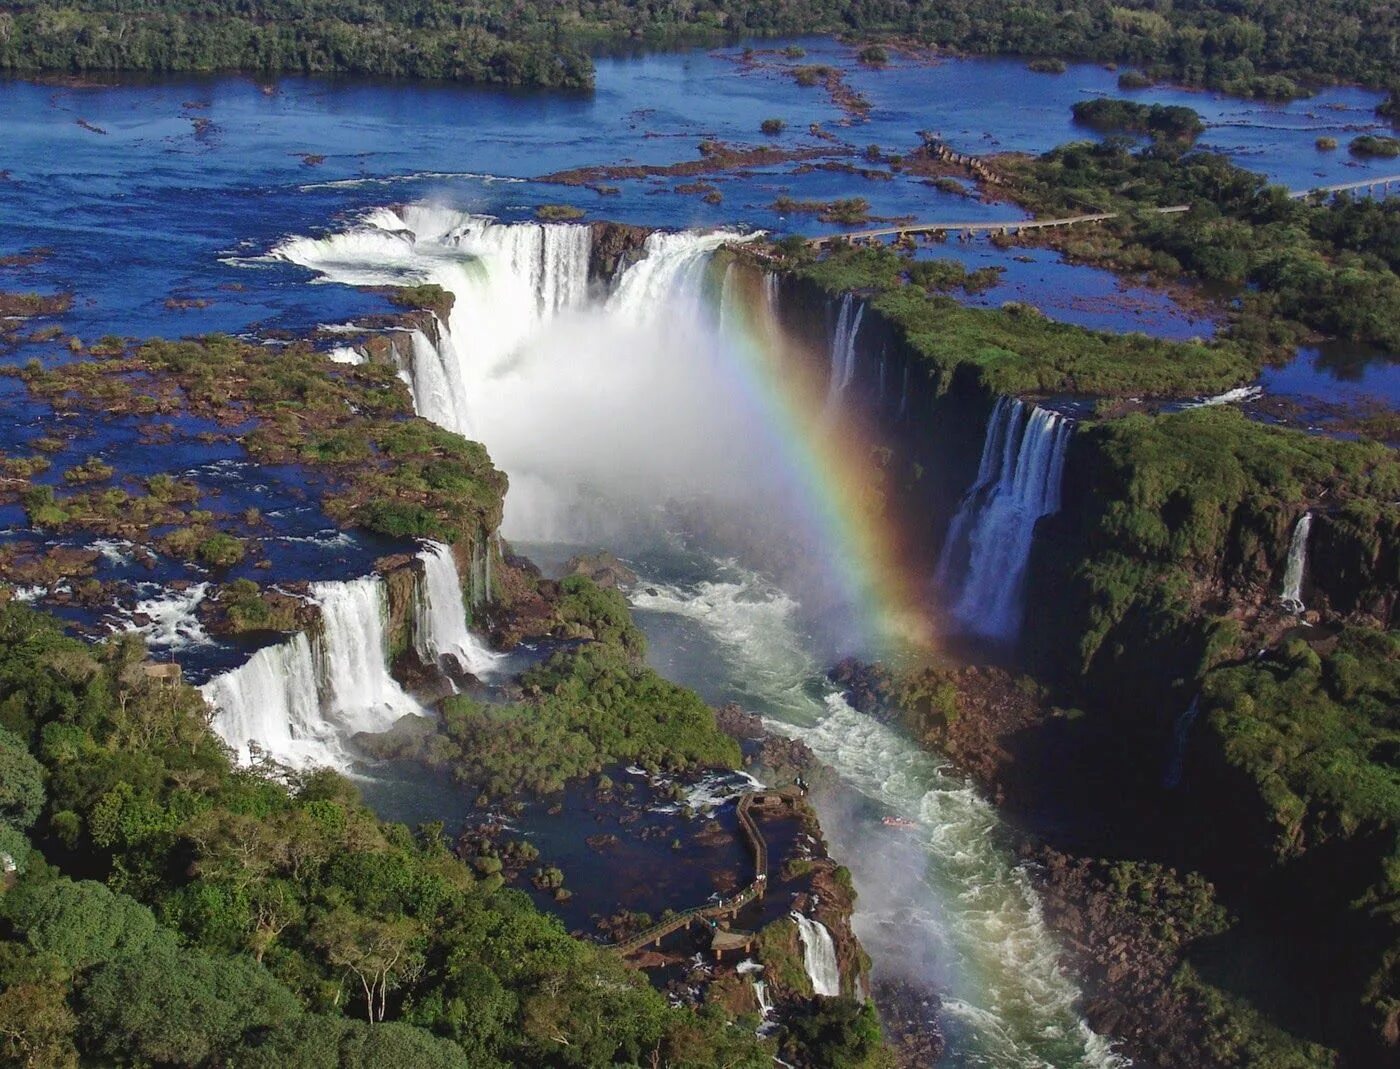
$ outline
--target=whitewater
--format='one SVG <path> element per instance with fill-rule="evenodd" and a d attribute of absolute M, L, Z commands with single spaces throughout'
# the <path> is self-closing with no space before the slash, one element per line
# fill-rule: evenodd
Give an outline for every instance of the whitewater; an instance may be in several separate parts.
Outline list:
<path fill-rule="evenodd" d="M 507 224 L 431 206 L 371 213 L 345 232 L 285 240 L 270 257 L 309 268 L 319 280 L 359 286 L 435 282 L 454 294 L 454 306 L 436 344 L 440 360 L 454 362 L 464 404 L 443 425 L 478 435 L 511 479 L 503 533 L 523 543 L 609 545 L 636 532 L 669 495 L 746 496 L 779 513 L 791 499 L 785 473 L 769 465 L 771 429 L 723 375 L 726 316 L 708 279 L 710 258 L 736 234 L 653 234 L 639 258 L 608 285 L 589 280 L 589 227 L 554 224 Z M 1059 948 L 1044 922 L 1029 877 L 1012 859 L 995 810 L 939 759 L 852 707 L 826 683 L 810 616 L 792 594 L 735 563 L 701 559 L 680 572 L 645 568 L 633 600 L 664 672 L 712 700 L 732 697 L 763 716 L 770 729 L 805 742 L 838 773 L 853 810 L 820 813 L 840 860 L 851 869 L 860 897 L 854 923 L 879 972 L 907 972 L 936 985 L 943 995 L 951 1064 L 1009 1069 L 1111 1067 L 1125 1064 L 1074 1009 L 1080 992 L 1059 966 Z M 828 405 L 837 406 L 854 373 L 862 308 L 846 304 L 838 315 Z M 811 931 L 809 969 L 831 984 L 818 932 Z M 895 813 L 916 823 L 912 831 L 884 833 L 878 814 Z M 679 625 L 705 657 L 665 647 Z M 1060 456 L 1066 427 L 1047 428 Z M 1032 501 L 1038 519 L 1053 492 Z"/>

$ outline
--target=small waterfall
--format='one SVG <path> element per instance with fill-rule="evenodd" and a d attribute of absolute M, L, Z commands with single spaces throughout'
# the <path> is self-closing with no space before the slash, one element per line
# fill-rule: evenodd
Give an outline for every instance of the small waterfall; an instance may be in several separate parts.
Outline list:
<path fill-rule="evenodd" d="M 347 737 L 360 731 L 384 731 L 404 715 L 422 713 L 421 707 L 401 689 L 390 673 L 388 665 L 389 644 L 386 626 L 387 608 L 383 582 L 376 575 L 347 582 L 312 583 L 311 594 L 322 610 L 323 638 L 312 651 L 317 655 L 318 678 L 323 681 L 331 715 L 345 730 Z"/>
<path fill-rule="evenodd" d="M 852 294 L 848 293 L 843 296 L 831 341 L 830 358 L 831 363 L 826 404 L 829 411 L 834 408 L 854 377 L 856 358 L 856 341 L 865 309 L 864 301 L 856 304 Z"/>
<path fill-rule="evenodd" d="M 773 1014 L 773 1007 L 767 993 L 767 983 L 762 980 L 756 979 L 752 982 L 757 1003 L 760 1010 L 761 1017 L 766 1020 Z"/>
<path fill-rule="evenodd" d="M 450 332 L 438 321 L 438 342 L 434 343 L 425 333 L 416 329 L 411 332 L 411 366 L 406 368 L 416 414 L 432 422 L 470 438 L 471 426 L 468 414 L 468 393 L 463 376 L 461 363 L 453 347 Z"/>
<path fill-rule="evenodd" d="M 819 922 L 794 910 L 790 915 L 797 924 L 803 948 L 805 967 L 816 995 L 835 997 L 841 994 L 839 970 L 833 938 L 827 928 Z"/>
<path fill-rule="evenodd" d="M 1300 614 L 1306 609 L 1302 599 L 1302 587 L 1306 572 L 1307 564 L 1308 543 L 1313 517 L 1312 512 L 1305 512 L 1296 523 L 1292 536 L 1285 569 L 1281 601 L 1286 610 L 1296 615 Z"/>
<path fill-rule="evenodd" d="M 1173 729 L 1171 748 L 1163 775 L 1163 787 L 1170 790 L 1177 788 L 1182 780 L 1187 747 L 1191 730 L 1199 714 L 1199 696 L 1196 696 L 1177 719 Z"/>
<path fill-rule="evenodd" d="M 500 658 L 468 629 L 460 577 L 451 549 L 442 543 L 429 542 L 417 556 L 424 566 L 424 577 L 415 594 L 415 646 L 422 660 L 427 664 L 440 665 L 444 656 L 454 659 L 462 670 L 477 676 L 485 675 L 493 669 Z"/>
<path fill-rule="evenodd" d="M 350 346 L 338 346 L 333 348 L 326 353 L 327 358 L 333 362 L 348 365 L 361 365 L 366 363 L 366 356 L 361 350 Z"/>
<path fill-rule="evenodd" d="M 967 632 L 1004 641 L 1014 640 L 1019 631 L 1023 610 L 1021 597 L 1035 526 L 1039 519 L 1058 512 L 1065 457 L 1073 426 L 1072 421 L 1045 409 L 1005 397 L 999 399 L 989 420 L 977 477 L 965 495 L 949 530 L 938 568 L 939 580 L 952 597 L 952 614 Z"/>
<path fill-rule="evenodd" d="M 422 714 L 422 708 L 402 690 L 389 673 L 384 586 L 377 576 L 346 582 L 312 583 L 311 596 L 321 609 L 322 627 L 314 642 L 301 632 L 286 642 L 257 651 L 243 666 L 216 677 L 200 689 L 215 712 L 212 726 L 246 763 L 259 752 L 293 767 L 329 766 L 346 768 L 352 759 L 345 746 L 355 733 L 384 731 L 405 714 Z"/>
<path fill-rule="evenodd" d="M 338 750 L 337 730 L 323 717 L 317 671 L 308 635 L 299 632 L 286 642 L 261 649 L 240 667 L 216 677 L 200 689 L 215 712 L 212 727 L 235 752 L 240 763 L 250 763 L 259 752 L 297 768 L 336 763 L 332 757 Z"/>
<path fill-rule="evenodd" d="M 909 386 L 909 378 L 910 370 L 908 361 L 906 360 L 903 373 L 900 402 L 896 418 L 901 421 L 907 416 L 908 410 Z"/>

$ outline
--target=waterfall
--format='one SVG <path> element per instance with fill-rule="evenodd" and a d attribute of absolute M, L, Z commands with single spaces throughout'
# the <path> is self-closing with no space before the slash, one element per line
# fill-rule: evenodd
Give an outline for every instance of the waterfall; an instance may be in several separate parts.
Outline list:
<path fill-rule="evenodd" d="M 909 377 L 910 369 L 908 360 L 906 358 L 903 374 L 900 403 L 897 415 L 897 420 L 902 420 L 906 417 L 908 410 L 909 386 Z"/>
<path fill-rule="evenodd" d="M 1058 512 L 1065 457 L 1073 426 L 1072 421 L 1045 409 L 1005 397 L 999 399 L 990 417 L 977 477 L 965 495 L 950 527 L 938 568 L 939 579 L 952 600 L 952 615 L 968 633 L 1005 641 L 1013 640 L 1018 633 L 1024 608 L 1021 599 L 1035 526 L 1039 519 Z"/>
<path fill-rule="evenodd" d="M 760 1010 L 761 1017 L 766 1020 L 773 1014 L 773 1007 L 767 993 L 767 982 L 756 979 L 752 981 L 756 1000 Z"/>
<path fill-rule="evenodd" d="M 461 581 L 451 548 L 440 543 L 428 542 L 418 556 L 424 567 L 424 576 L 415 595 L 415 646 L 424 663 L 440 666 L 444 657 L 453 658 L 461 670 L 477 676 L 488 674 L 500 658 L 469 630 L 466 620 L 467 610 L 463 602 Z"/>
<path fill-rule="evenodd" d="M 450 333 L 441 322 L 437 320 L 439 341 L 435 343 L 419 329 L 411 331 L 411 363 L 407 370 L 416 413 L 432 422 L 466 436 L 471 437 L 471 427 L 468 415 L 468 393 L 461 364 L 453 346 Z"/>
<path fill-rule="evenodd" d="M 704 278 L 712 253 L 722 245 L 743 239 L 734 233 L 719 231 L 708 234 L 697 234 L 689 232 L 668 233 L 657 231 L 647 236 L 643 258 L 628 267 L 618 279 L 607 301 L 607 310 L 635 323 L 646 322 L 665 310 L 668 316 L 700 314 L 702 307 Z"/>
<path fill-rule="evenodd" d="M 312 583 L 311 596 L 321 609 L 322 627 L 314 642 L 301 632 L 286 642 L 257 651 L 243 666 L 216 677 L 200 689 L 214 710 L 213 727 L 245 763 L 259 752 L 293 767 L 331 766 L 346 768 L 352 759 L 345 746 L 355 733 L 384 731 L 405 714 L 422 714 L 422 708 L 402 690 L 389 673 L 384 586 L 377 576 L 348 581 Z"/>
<path fill-rule="evenodd" d="M 865 309 L 864 301 L 856 305 L 853 295 L 848 293 L 843 296 L 831 341 L 830 356 L 830 369 L 826 405 L 829 410 L 834 408 L 854 377 L 856 358 L 856 341 Z"/>
<path fill-rule="evenodd" d="M 797 924 L 803 948 L 804 964 L 815 993 L 822 996 L 835 997 L 841 994 L 839 970 L 833 938 L 827 928 L 819 922 L 794 910 L 790 915 Z"/>
<path fill-rule="evenodd" d="M 264 753 L 296 768 L 335 763 L 331 757 L 338 749 L 337 730 L 323 717 L 317 672 L 309 639 L 301 632 L 285 642 L 259 650 L 240 667 L 216 677 L 200 689 L 215 713 L 211 726 L 236 753 L 240 763 L 249 763 L 257 753 Z"/>
<path fill-rule="evenodd" d="M 1174 789 L 1180 785 L 1184 770 L 1185 757 L 1191 729 L 1199 714 L 1199 696 L 1196 696 L 1177 719 L 1174 726 L 1170 752 L 1163 776 L 1163 786 L 1167 789 Z"/>
<path fill-rule="evenodd" d="M 1312 512 L 1305 512 L 1296 523 L 1292 536 L 1286 563 L 1281 600 L 1284 607 L 1293 614 L 1301 614 L 1305 608 L 1302 598 L 1302 587 L 1306 572 L 1307 564 L 1308 541 L 1313 518 Z"/>
<path fill-rule="evenodd" d="M 351 581 L 312 583 L 310 592 L 322 610 L 323 638 L 312 651 L 317 655 L 318 676 L 324 683 L 331 714 L 346 730 L 347 737 L 360 731 L 384 731 L 403 715 L 421 713 L 421 708 L 404 692 L 390 674 L 388 663 L 389 644 L 386 626 L 387 607 L 383 582 L 376 575 Z"/>

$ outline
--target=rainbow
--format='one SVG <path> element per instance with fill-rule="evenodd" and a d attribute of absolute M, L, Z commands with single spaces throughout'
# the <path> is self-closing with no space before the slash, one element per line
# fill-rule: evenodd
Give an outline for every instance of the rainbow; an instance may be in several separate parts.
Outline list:
<path fill-rule="evenodd" d="M 787 472 L 797 485 L 805 523 L 823 545 L 844 603 L 856 612 L 862 647 L 886 658 L 915 654 L 932 647 L 934 633 L 927 581 L 911 563 L 901 534 L 887 506 L 885 483 L 889 477 L 880 441 L 853 406 L 832 405 L 828 354 L 813 353 L 784 330 L 777 317 L 774 296 L 776 277 L 743 261 L 731 261 L 724 267 L 723 296 L 726 358 L 736 381 L 769 421 L 769 429 Z"/>

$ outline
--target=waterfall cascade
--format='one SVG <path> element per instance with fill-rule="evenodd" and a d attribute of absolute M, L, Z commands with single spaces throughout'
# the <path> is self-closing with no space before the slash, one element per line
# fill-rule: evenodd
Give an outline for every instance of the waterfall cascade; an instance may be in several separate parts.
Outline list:
<path fill-rule="evenodd" d="M 383 582 L 376 576 L 349 581 L 312 583 L 311 596 L 321 609 L 322 628 L 313 640 L 301 632 L 284 643 L 259 650 L 242 666 L 214 678 L 200 690 L 215 711 L 213 727 L 244 763 L 261 753 L 292 767 L 347 766 L 350 760 L 346 745 L 356 733 L 388 730 L 402 715 L 423 713 L 421 707 L 401 689 L 389 672 Z"/>
<path fill-rule="evenodd" d="M 424 566 L 424 576 L 415 594 L 415 644 L 420 657 L 428 664 L 441 665 L 444 657 L 453 659 L 461 670 L 480 677 L 493 670 L 500 658 L 468 629 L 460 577 L 451 549 L 442 543 L 429 542 L 417 556 Z"/>
<path fill-rule="evenodd" d="M 835 997 L 841 994 L 839 969 L 833 939 L 828 929 L 821 923 L 794 910 L 790 915 L 797 924 L 803 948 L 804 964 L 816 995 Z"/>
<path fill-rule="evenodd" d="M 1296 523 L 1291 540 L 1286 563 L 1281 600 L 1284 607 L 1291 613 L 1300 614 L 1306 609 L 1302 599 L 1302 588 L 1307 566 L 1308 543 L 1313 517 L 1312 512 L 1305 512 Z"/>
<path fill-rule="evenodd" d="M 1187 749 L 1191 730 L 1199 714 L 1199 696 L 1196 696 L 1176 720 L 1173 730 L 1170 752 L 1163 776 L 1163 786 L 1167 789 L 1174 789 L 1179 786 L 1182 780 Z"/>
<path fill-rule="evenodd" d="M 1072 434 L 1073 422 L 1054 412 L 1007 397 L 999 398 L 990 418 L 977 474 L 950 526 L 938 569 L 939 580 L 952 599 L 952 614 L 966 632 L 1003 641 L 1016 639 L 1023 614 L 1022 594 L 1036 522 L 1059 511 L 1061 485 L 1068 443 Z"/>
<path fill-rule="evenodd" d="M 468 414 L 468 393 L 461 364 L 453 347 L 450 332 L 437 320 L 437 341 L 430 339 L 422 330 L 411 331 L 411 360 L 401 370 L 406 373 L 417 414 L 441 426 L 467 436 L 471 436 L 471 426 Z"/>
<path fill-rule="evenodd" d="M 857 304 L 851 293 L 843 295 L 831 341 L 830 366 L 826 404 L 829 410 L 835 407 L 849 386 L 854 376 L 856 361 L 856 343 L 865 308 L 864 301 Z"/>

